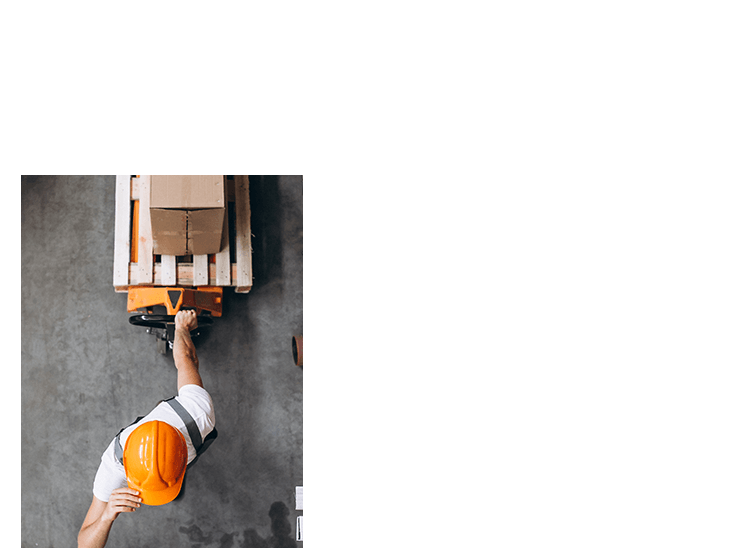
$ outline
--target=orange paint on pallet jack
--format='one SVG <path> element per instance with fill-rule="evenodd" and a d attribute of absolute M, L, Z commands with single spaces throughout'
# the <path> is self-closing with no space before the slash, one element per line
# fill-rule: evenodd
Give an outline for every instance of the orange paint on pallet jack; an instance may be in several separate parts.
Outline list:
<path fill-rule="evenodd" d="M 303 351 L 303 336 L 302 335 L 298 336 L 294 336 L 292 339 L 292 347 L 294 362 L 296 366 L 302 367 L 303 363 L 303 359 L 302 355 Z"/>
<path fill-rule="evenodd" d="M 222 313 L 222 287 L 202 287 L 193 289 L 178 287 L 147 287 L 131 286 L 128 290 L 127 312 L 134 312 L 141 308 L 146 308 L 154 306 L 165 306 L 169 315 L 174 315 L 182 308 L 194 308 L 200 311 L 209 311 L 212 316 L 220 317 Z"/>
<path fill-rule="evenodd" d="M 138 251 L 139 219 L 139 200 L 134 200 L 133 203 L 132 236 L 131 239 L 131 262 L 138 263 Z"/>

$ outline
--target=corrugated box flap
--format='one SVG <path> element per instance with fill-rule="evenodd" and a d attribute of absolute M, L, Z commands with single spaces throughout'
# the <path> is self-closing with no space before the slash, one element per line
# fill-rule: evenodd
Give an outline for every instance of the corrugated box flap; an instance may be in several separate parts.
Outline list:
<path fill-rule="evenodd" d="M 225 213 L 224 209 L 204 209 L 204 210 L 187 211 L 187 246 L 191 254 L 208 254 L 220 252 L 222 236 L 224 215 Z"/>
<path fill-rule="evenodd" d="M 197 209 L 212 208 L 224 208 L 224 187 L 222 175 L 151 175 L 151 208 Z"/>
<path fill-rule="evenodd" d="M 154 253 L 160 255 L 184 255 L 188 253 L 186 234 L 187 222 L 187 211 L 183 210 L 161 209 L 152 208 L 150 212 L 152 228 Z"/>

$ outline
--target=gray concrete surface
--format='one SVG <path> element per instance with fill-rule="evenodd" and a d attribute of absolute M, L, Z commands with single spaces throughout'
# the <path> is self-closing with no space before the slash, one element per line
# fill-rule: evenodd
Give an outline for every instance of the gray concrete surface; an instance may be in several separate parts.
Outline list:
<path fill-rule="evenodd" d="M 155 338 L 127 322 L 126 294 L 113 291 L 112 278 L 115 176 L 25 176 L 22 185 L 22 547 L 75 547 L 77 534 L 92 499 L 92 483 L 103 450 L 118 430 L 176 392 L 176 375 L 171 356 L 158 353 Z M 114 524 L 107 547 L 302 547 L 295 539 L 295 486 L 303 484 L 302 413 L 303 370 L 292 363 L 291 336 L 302 333 L 303 191 L 301 176 L 251 176 L 254 286 L 248 295 L 225 289 L 222 316 L 196 340 L 203 383 L 214 399 L 219 437 L 188 474 L 185 496 L 162 507 L 142 507 L 137 513 L 120 516 Z"/>

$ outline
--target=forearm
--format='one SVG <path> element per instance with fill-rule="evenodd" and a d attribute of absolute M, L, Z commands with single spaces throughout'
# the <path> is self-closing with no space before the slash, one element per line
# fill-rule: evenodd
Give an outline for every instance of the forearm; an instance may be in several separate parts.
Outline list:
<path fill-rule="evenodd" d="M 113 522 L 106 519 L 103 516 L 80 530 L 78 537 L 78 548 L 104 548 L 108 538 Z"/>
<path fill-rule="evenodd" d="M 179 370 L 185 367 L 194 368 L 198 370 L 198 359 L 196 353 L 195 347 L 191 338 L 189 330 L 185 328 L 176 327 L 174 338 L 173 351 L 173 355 L 176 368 Z"/>
<path fill-rule="evenodd" d="M 187 384 L 196 384 L 203 387 L 202 381 L 198 371 L 199 365 L 198 359 L 195 348 L 188 329 L 184 327 L 176 327 L 173 348 L 173 356 L 176 368 L 178 372 L 178 389 Z"/>

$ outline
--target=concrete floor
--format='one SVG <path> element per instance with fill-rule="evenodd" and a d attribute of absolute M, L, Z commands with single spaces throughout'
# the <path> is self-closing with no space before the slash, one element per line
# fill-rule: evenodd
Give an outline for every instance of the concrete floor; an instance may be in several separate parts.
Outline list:
<path fill-rule="evenodd" d="M 112 278 L 115 176 L 26 176 L 22 182 L 22 547 L 72 547 L 92 498 L 92 484 L 102 452 L 118 430 L 176 392 L 176 375 L 171 356 L 159 354 L 154 337 L 127 323 L 126 294 L 113 291 Z M 187 490 L 182 499 L 161 507 L 144 507 L 115 521 L 108 543 L 109 548 L 170 546 L 267 548 L 303 546 L 295 538 L 295 487 L 303 484 L 302 415 L 302 369 L 293 364 L 291 336 L 303 333 L 302 176 L 251 176 L 254 287 L 247 295 L 225 289 L 222 315 L 196 342 L 204 385 L 213 397 L 219 437 L 187 476 Z"/>

